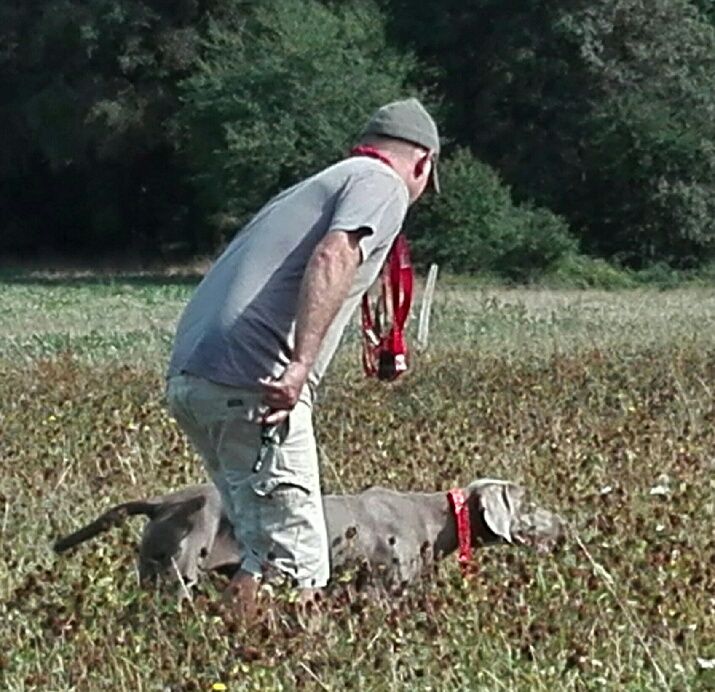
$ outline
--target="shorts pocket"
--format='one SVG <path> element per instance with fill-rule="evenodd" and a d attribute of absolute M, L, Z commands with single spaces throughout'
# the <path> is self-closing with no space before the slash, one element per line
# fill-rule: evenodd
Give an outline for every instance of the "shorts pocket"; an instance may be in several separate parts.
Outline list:
<path fill-rule="evenodd" d="M 271 490 L 266 495 L 259 485 L 256 490 L 255 503 L 257 515 L 256 531 L 253 543 L 253 554 L 259 560 L 264 578 L 272 581 L 284 575 L 295 581 L 303 581 L 315 571 L 313 565 L 320 557 L 320 537 L 315 528 L 314 510 L 312 498 L 305 488 L 284 482 L 269 484 Z"/>
<path fill-rule="evenodd" d="M 251 486 L 256 495 L 266 498 L 278 493 L 282 497 L 297 500 L 299 496 L 306 497 L 310 494 L 310 488 L 307 482 L 294 470 L 290 469 L 286 461 L 286 455 L 280 444 L 287 438 L 289 428 L 285 424 L 277 429 L 268 431 L 264 430 L 261 439 L 261 446 L 254 467 L 254 474 L 251 480 Z"/>
<path fill-rule="evenodd" d="M 239 471 L 248 476 L 251 472 L 261 448 L 261 426 L 255 422 L 256 418 L 255 408 L 247 405 L 229 407 L 224 399 L 221 406 L 216 410 L 217 422 L 213 425 L 209 426 L 212 442 L 223 469 L 227 471 Z"/>

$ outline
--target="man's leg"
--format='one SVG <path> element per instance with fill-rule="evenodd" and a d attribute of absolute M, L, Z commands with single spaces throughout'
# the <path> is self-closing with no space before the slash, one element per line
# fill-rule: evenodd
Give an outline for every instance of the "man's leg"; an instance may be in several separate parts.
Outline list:
<path fill-rule="evenodd" d="M 245 556 L 226 594 L 237 598 L 239 612 L 255 615 L 258 590 L 264 572 L 277 572 L 288 576 L 301 590 L 301 600 L 310 601 L 327 582 L 329 575 L 328 545 L 319 479 L 317 452 L 313 431 L 311 406 L 301 401 L 292 412 L 287 423 L 270 432 L 270 440 L 257 422 L 260 414 L 260 395 L 213 383 L 189 375 L 170 380 L 167 394 L 172 412 L 204 458 L 208 473 L 220 491 L 226 511 Z"/>
<path fill-rule="evenodd" d="M 329 559 L 328 544 L 319 479 L 317 452 L 313 431 L 311 406 L 301 401 L 290 414 L 287 423 L 269 431 L 263 431 L 263 441 L 247 484 L 244 474 L 232 472 L 231 464 L 236 455 L 232 447 L 232 436 L 227 435 L 219 452 L 223 474 L 231 490 L 240 538 L 246 546 L 246 556 L 241 570 L 250 574 L 260 574 L 270 578 L 271 573 L 287 576 L 301 591 L 301 600 L 308 602 L 314 600 L 316 592 L 323 588 L 329 579 Z M 244 588 L 249 577 L 238 573 L 234 583 Z"/>
<path fill-rule="evenodd" d="M 257 454 L 260 437 L 260 427 L 254 423 L 259 395 L 220 385 L 188 375 L 171 378 L 167 387 L 167 397 L 170 411 L 203 459 L 206 472 L 220 493 L 224 510 L 238 537 L 241 546 L 239 521 L 233 510 L 235 502 L 221 467 L 217 451 L 226 435 L 236 438 L 234 451 L 240 461 L 231 465 L 242 469 L 247 476 Z M 257 597 L 260 580 L 257 575 L 239 569 L 226 590 L 225 598 L 230 594 L 232 604 L 239 603 L 238 612 L 251 620 L 256 615 Z"/>

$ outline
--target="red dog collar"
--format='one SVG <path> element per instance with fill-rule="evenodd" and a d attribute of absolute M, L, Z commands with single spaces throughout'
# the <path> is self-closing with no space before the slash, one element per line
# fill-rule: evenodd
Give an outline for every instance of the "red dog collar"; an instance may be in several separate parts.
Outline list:
<path fill-rule="evenodd" d="M 463 491 L 461 488 L 454 488 L 447 493 L 450 504 L 453 510 L 456 524 L 459 550 L 458 557 L 458 561 L 462 570 L 465 575 L 472 556 L 471 533 L 470 520 L 468 504 Z"/>

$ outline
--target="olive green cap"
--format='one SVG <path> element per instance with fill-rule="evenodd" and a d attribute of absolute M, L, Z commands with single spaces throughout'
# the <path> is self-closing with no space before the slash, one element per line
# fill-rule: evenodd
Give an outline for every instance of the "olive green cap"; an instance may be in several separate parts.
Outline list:
<path fill-rule="evenodd" d="M 434 157 L 431 176 L 433 186 L 436 192 L 440 192 L 440 188 L 437 170 L 437 162 L 441 148 L 438 130 L 435 122 L 421 103 L 417 98 L 412 97 L 404 100 L 395 101 L 383 106 L 373 113 L 365 127 L 361 137 L 369 135 L 385 136 L 403 140 L 416 144 L 434 152 Z"/>

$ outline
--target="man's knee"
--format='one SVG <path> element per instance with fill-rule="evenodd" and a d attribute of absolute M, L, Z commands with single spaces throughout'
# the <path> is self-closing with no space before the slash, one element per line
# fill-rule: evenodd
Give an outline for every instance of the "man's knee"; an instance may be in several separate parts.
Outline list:
<path fill-rule="evenodd" d="M 247 571 L 263 575 L 267 579 L 286 576 L 294 586 L 301 588 L 321 588 L 327 583 L 329 576 L 329 551 L 321 498 L 319 492 L 280 483 L 269 494 L 253 496 L 254 511 L 248 510 L 256 520 L 252 526 L 244 526 L 240 520 L 235 528 L 245 548 L 246 556 L 243 566 Z"/>

